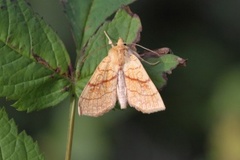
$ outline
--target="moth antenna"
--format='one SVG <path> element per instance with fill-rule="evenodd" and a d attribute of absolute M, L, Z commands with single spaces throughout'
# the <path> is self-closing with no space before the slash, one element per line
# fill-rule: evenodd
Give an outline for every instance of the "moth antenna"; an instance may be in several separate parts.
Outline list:
<path fill-rule="evenodd" d="M 134 43 L 133 44 L 135 45 L 146 50 L 155 54 L 158 56 L 160 55 L 156 52 L 141 45 Z"/>
<path fill-rule="evenodd" d="M 134 55 L 141 60 L 150 65 L 155 65 L 159 63 L 161 62 L 159 61 L 152 63 L 145 60 L 139 56 L 140 55 L 135 52 L 133 52 Z"/>
<path fill-rule="evenodd" d="M 104 31 L 104 33 L 108 40 L 108 42 L 113 48 L 114 46 L 112 40 L 111 40 L 106 31 Z"/>

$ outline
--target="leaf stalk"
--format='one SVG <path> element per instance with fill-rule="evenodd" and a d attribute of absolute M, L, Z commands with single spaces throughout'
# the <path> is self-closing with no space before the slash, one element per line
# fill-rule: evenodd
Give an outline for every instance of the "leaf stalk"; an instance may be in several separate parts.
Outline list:
<path fill-rule="evenodd" d="M 75 96 L 71 96 L 70 103 L 69 122 L 69 126 L 67 140 L 66 153 L 65 160 L 71 160 L 72 143 L 73 137 L 74 126 L 75 112 Z"/>

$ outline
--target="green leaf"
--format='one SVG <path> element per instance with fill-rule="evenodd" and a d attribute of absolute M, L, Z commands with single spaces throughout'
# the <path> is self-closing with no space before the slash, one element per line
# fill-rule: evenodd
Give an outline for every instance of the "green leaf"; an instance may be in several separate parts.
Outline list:
<path fill-rule="evenodd" d="M 78 50 L 82 49 L 82 48 L 86 43 L 90 37 L 94 34 L 99 26 L 104 22 L 106 18 L 113 14 L 117 9 L 124 5 L 128 5 L 128 4 L 133 2 L 135 0 L 69 0 L 65 2 L 66 12 L 67 15 L 70 20 L 77 49 Z"/>
<path fill-rule="evenodd" d="M 66 98 L 69 94 L 69 92 L 68 91 L 71 86 L 68 81 L 67 81 L 63 79 L 59 79 L 57 80 L 51 80 L 47 81 L 43 84 L 39 86 L 35 87 L 19 99 L 13 106 L 15 106 L 19 109 L 17 110 L 26 110 L 26 108 L 28 112 L 45 108 L 45 106 L 54 106 Z M 24 107 L 26 106 L 32 106 L 30 107 Z"/>
<path fill-rule="evenodd" d="M 150 65 L 143 62 L 144 67 L 152 80 L 156 86 L 158 88 L 162 88 L 165 84 L 166 86 L 167 81 L 167 77 L 166 73 L 171 74 L 173 69 L 175 69 L 177 66 L 182 64 L 183 65 L 185 64 L 185 60 L 173 54 L 165 54 L 157 58 L 153 58 L 147 59 L 147 61 L 154 62 L 160 61 L 159 62 L 159 63 L 155 65 Z"/>
<path fill-rule="evenodd" d="M 25 133 L 24 131 L 19 134 L 18 135 L 17 127 L 13 120 L 9 120 L 7 114 L 4 109 L 0 109 L 0 159 L 3 160 L 8 160 L 6 159 L 13 160 L 43 160 L 44 158 L 42 154 L 40 154 L 39 149 L 37 143 L 33 142 L 32 138 Z"/>
<path fill-rule="evenodd" d="M 0 57 L 0 96 L 5 96 L 9 99 L 17 100 L 22 99 L 13 105 L 20 110 L 37 110 L 57 104 L 69 95 L 69 92 L 65 90 L 70 86 L 69 78 L 71 75 L 71 68 L 70 59 L 62 42 L 57 35 L 40 17 L 35 14 L 24 0 L 13 1 L 9 0 L 0 0 Z"/>
<path fill-rule="evenodd" d="M 111 46 L 108 44 L 108 40 L 104 34 L 105 30 L 113 41 L 114 44 L 118 39 L 120 37 L 124 39 L 126 43 L 131 43 L 136 42 L 139 40 L 141 28 L 141 24 L 140 20 L 138 16 L 134 14 L 132 14 L 128 8 L 124 8 L 126 9 L 120 9 L 116 14 L 114 18 L 111 22 L 105 22 L 103 25 L 92 38 L 90 38 L 89 42 L 85 49 L 85 56 L 83 59 L 79 59 L 78 65 L 78 69 L 82 71 L 77 71 L 77 73 L 81 73 L 77 82 L 76 92 L 77 96 L 79 96 L 82 89 L 83 89 L 87 82 L 89 80 L 95 69 L 104 57 L 107 56 L 109 50 Z"/>

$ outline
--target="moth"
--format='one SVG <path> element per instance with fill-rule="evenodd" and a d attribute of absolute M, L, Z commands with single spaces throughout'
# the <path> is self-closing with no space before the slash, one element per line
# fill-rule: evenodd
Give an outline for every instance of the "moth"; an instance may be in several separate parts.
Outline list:
<path fill-rule="evenodd" d="M 119 38 L 117 43 L 118 44 L 114 45 L 108 35 L 104 32 L 108 39 L 111 46 L 107 56 L 102 60 L 94 72 L 92 76 L 80 95 L 78 105 L 78 111 L 79 115 L 84 115 L 96 117 L 100 116 L 109 111 L 115 106 L 117 99 L 121 109 L 127 108 L 127 103 L 130 106 L 143 113 L 151 113 L 163 110 L 166 108 L 161 97 L 157 89 L 148 75 L 143 66 L 138 58 L 139 57 L 137 53 L 125 44 L 121 38 Z"/>

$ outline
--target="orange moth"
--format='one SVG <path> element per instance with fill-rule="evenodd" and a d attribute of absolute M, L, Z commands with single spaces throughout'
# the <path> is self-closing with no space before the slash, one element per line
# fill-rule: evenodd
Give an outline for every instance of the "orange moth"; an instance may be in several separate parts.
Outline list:
<path fill-rule="evenodd" d="M 157 89 L 149 77 L 143 66 L 138 58 L 139 57 L 137 53 L 124 44 L 123 40 L 120 37 L 115 47 L 108 36 L 104 31 L 112 47 L 109 51 L 107 56 L 103 59 L 94 72 L 91 78 L 83 90 L 79 99 L 78 106 L 78 111 L 79 115 L 84 115 L 96 117 L 100 116 L 112 109 L 115 105 L 117 100 L 118 100 L 121 109 L 125 109 L 127 106 L 127 104 L 144 113 L 151 113 L 163 110 L 166 108 L 161 97 Z"/>

